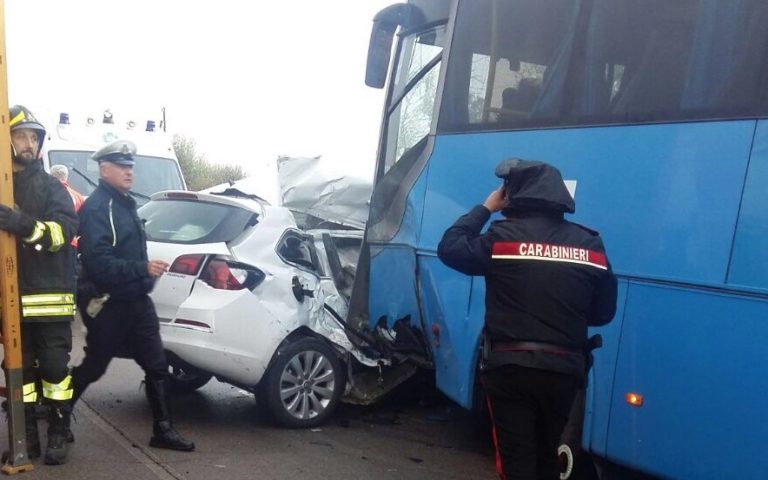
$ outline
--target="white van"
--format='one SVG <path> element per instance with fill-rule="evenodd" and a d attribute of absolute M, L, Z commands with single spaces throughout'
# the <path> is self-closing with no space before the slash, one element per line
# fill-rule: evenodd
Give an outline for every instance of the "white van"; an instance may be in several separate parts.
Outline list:
<path fill-rule="evenodd" d="M 147 120 L 141 123 L 135 120 L 115 121 L 110 111 L 106 110 L 100 117 L 91 116 L 75 117 L 65 112 L 59 114 L 58 124 L 46 123 L 47 137 L 43 146 L 43 156 L 45 168 L 48 172 L 51 166 L 63 163 L 69 170 L 69 185 L 86 196 L 93 191 L 99 180 L 98 164 L 89 158 L 92 153 L 111 141 L 118 139 L 129 139 L 137 145 L 137 150 L 134 183 L 132 190 L 136 195 L 139 204 L 145 203 L 149 196 L 159 191 L 168 190 L 185 190 L 186 186 L 178 160 L 175 155 L 171 136 L 160 130 L 155 120 Z"/>

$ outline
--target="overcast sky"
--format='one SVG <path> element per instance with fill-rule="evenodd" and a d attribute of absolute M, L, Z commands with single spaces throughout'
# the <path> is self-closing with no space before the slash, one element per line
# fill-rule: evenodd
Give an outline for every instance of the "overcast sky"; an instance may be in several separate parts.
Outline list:
<path fill-rule="evenodd" d="M 158 118 L 161 107 L 166 107 L 169 131 L 189 136 L 198 142 L 198 150 L 213 162 L 242 164 L 254 176 L 279 155 L 322 155 L 325 160 L 357 175 L 372 175 L 384 92 L 364 86 L 365 59 L 373 15 L 396 0 L 289 0 L 267 1 L 226 0 L 208 1 L 186 0 L 5 0 L 5 14 L 10 104 L 21 103 L 33 110 L 64 111 L 82 115 L 110 108 L 117 120 L 144 116 Z"/>

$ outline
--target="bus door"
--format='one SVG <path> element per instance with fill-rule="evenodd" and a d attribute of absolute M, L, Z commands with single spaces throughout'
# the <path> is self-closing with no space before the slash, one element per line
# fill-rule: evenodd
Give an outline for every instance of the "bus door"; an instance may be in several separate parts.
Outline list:
<path fill-rule="evenodd" d="M 420 245 L 421 230 L 429 160 L 433 146 L 432 127 L 446 33 L 445 21 L 451 2 L 417 1 L 407 5 L 398 4 L 387 8 L 377 15 L 371 40 L 371 49 L 382 42 L 386 47 L 378 52 L 387 58 L 376 57 L 369 52 L 369 69 L 372 64 L 384 65 L 383 75 L 389 63 L 389 48 L 396 29 L 400 28 L 390 79 L 379 147 L 376 176 L 363 248 L 350 304 L 350 321 L 356 324 L 391 329 L 398 320 L 418 330 L 425 341 L 430 327 L 426 322 L 420 291 L 420 259 L 425 253 Z M 377 79 L 366 78 L 370 86 L 382 87 L 384 78 L 381 70 Z M 421 354 L 428 360 L 429 354 L 427 345 Z"/>

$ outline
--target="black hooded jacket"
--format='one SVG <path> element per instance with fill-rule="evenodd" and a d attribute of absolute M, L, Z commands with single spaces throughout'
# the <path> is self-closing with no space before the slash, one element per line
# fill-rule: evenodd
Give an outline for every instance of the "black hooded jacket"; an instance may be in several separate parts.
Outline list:
<path fill-rule="evenodd" d="M 124 195 L 101 179 L 98 188 L 87 198 L 80 211 L 80 234 L 79 247 L 84 273 L 83 283 L 92 282 L 100 294 L 109 293 L 111 298 L 119 300 L 133 300 L 150 292 L 154 283 L 148 272 L 148 262 L 146 240 L 143 224 L 137 214 L 135 200 L 128 195 Z M 79 290 L 84 290 L 80 284 Z"/>
<path fill-rule="evenodd" d="M 575 207 L 557 169 L 539 162 L 520 162 L 496 174 L 506 179 L 508 207 L 504 211 L 506 219 L 493 222 L 486 233 L 480 234 L 491 212 L 484 206 L 476 206 L 446 231 L 438 247 L 438 256 L 447 265 L 468 275 L 484 275 L 486 280 L 486 330 L 493 346 L 488 365 L 512 364 L 577 375 L 584 373 L 584 356 L 578 353 L 585 347 L 588 325 L 595 326 L 606 324 L 613 318 L 616 306 L 617 283 L 598 233 L 564 219 L 563 212 L 573 212 Z M 529 348 L 519 342 L 533 342 L 549 344 L 551 348 Z"/>

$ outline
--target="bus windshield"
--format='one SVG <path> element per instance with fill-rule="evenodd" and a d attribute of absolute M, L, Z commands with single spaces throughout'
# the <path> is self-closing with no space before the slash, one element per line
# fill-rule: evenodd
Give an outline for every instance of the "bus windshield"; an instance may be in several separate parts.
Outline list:
<path fill-rule="evenodd" d="M 134 170 L 134 183 L 132 191 L 140 195 L 147 196 L 162 190 L 183 190 L 184 186 L 178 165 L 173 159 L 135 155 L 134 159 L 136 163 Z M 70 186 L 84 195 L 89 196 L 95 188 L 92 184 L 98 184 L 99 175 L 98 164 L 89 158 L 93 152 L 87 151 L 49 151 L 49 160 L 51 166 L 58 164 L 64 165 L 70 170 L 68 182 Z M 83 175 L 87 176 L 92 182 L 86 180 Z"/>
<path fill-rule="evenodd" d="M 765 25 L 768 20 L 768 3 L 763 1 L 635 0 L 474 0 L 460 2 L 438 129 L 444 133 L 472 130 L 500 130 L 583 125 L 646 123 L 706 119 L 763 117 L 768 111 L 768 93 Z"/>
<path fill-rule="evenodd" d="M 426 30 L 403 35 L 395 73 L 387 128 L 390 133 L 386 150 L 386 158 L 383 170 L 387 171 L 395 164 L 410 150 L 426 137 L 431 127 L 440 68 L 445 39 L 445 26 L 439 25 Z"/>

